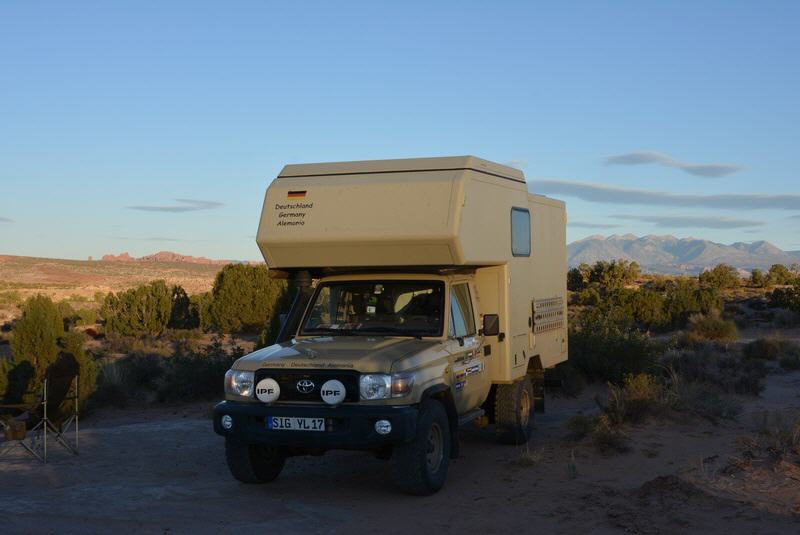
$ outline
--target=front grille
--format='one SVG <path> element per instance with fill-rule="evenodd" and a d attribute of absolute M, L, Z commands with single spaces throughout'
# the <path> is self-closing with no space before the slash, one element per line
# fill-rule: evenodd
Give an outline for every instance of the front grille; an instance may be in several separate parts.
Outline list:
<path fill-rule="evenodd" d="M 359 373 L 351 370 L 287 370 L 259 369 L 255 375 L 256 383 L 265 378 L 273 378 L 280 386 L 280 395 L 278 401 L 322 402 L 320 391 L 321 386 L 327 381 L 333 379 L 339 380 L 346 388 L 345 402 L 359 402 Z M 312 389 L 307 393 L 299 391 L 297 386 L 298 381 L 309 380 L 314 384 Z"/>

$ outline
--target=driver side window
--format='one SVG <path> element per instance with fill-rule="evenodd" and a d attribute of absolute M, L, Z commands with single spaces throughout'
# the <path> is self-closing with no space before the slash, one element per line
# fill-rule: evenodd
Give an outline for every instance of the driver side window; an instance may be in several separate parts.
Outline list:
<path fill-rule="evenodd" d="M 450 296 L 451 319 L 449 329 L 449 336 L 452 338 L 459 338 L 469 336 L 476 334 L 475 322 L 470 295 L 469 287 L 468 283 L 454 284 L 451 289 Z"/>

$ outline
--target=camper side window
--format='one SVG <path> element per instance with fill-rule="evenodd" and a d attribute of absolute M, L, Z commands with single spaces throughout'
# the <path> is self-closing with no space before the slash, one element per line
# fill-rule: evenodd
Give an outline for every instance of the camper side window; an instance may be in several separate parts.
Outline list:
<path fill-rule="evenodd" d="M 513 256 L 530 256 L 531 250 L 531 235 L 530 214 L 527 209 L 517 208 L 512 208 L 511 215 L 511 232 L 512 252 Z"/>
<path fill-rule="evenodd" d="M 476 333 L 475 322 L 468 283 L 452 285 L 450 302 L 451 310 L 451 319 L 449 329 L 450 338 L 459 338 L 473 335 Z"/>

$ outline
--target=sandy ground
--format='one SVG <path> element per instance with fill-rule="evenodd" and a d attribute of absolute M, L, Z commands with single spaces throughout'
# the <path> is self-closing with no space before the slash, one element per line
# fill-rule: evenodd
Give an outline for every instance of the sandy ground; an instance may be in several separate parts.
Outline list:
<path fill-rule="evenodd" d="M 720 470 L 728 457 L 737 453 L 737 437 L 748 435 L 752 412 L 800 406 L 800 374 L 770 376 L 769 387 L 758 401 L 751 401 L 739 422 L 717 426 L 701 421 L 660 421 L 630 430 L 632 450 L 626 454 L 603 458 L 586 446 L 566 442 L 564 422 L 578 411 L 595 411 L 593 396 L 601 390 L 588 390 L 578 399 L 548 399 L 548 412 L 538 416 L 536 437 L 526 449 L 494 444 L 490 431 L 464 428 L 462 457 L 452 463 L 447 485 L 439 494 L 424 498 L 404 496 L 387 482 L 387 463 L 358 452 L 334 452 L 321 457 L 294 457 L 276 482 L 259 486 L 242 485 L 231 478 L 223 460 L 223 440 L 212 432 L 207 405 L 100 413 L 86 420 L 79 457 L 55 450 L 47 467 L 19 455 L 0 463 L 0 531 L 4 533 L 218 533 L 222 532 L 333 533 L 499 533 L 512 531 L 530 533 L 800 533 L 800 519 L 790 511 L 800 503 L 800 482 L 755 486 L 745 476 L 729 477 Z M 527 451 L 539 461 L 527 467 L 519 462 Z"/>

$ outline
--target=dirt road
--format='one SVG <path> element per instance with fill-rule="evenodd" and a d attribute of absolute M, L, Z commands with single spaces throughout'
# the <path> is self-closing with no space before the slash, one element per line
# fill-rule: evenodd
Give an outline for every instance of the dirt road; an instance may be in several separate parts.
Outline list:
<path fill-rule="evenodd" d="M 463 434 L 462 457 L 452 463 L 446 488 L 434 497 L 420 498 L 401 495 L 387 482 L 387 464 L 362 453 L 339 452 L 316 458 L 293 458 L 274 484 L 247 487 L 231 479 L 224 464 L 222 439 L 213 434 L 205 405 L 97 415 L 86 423 L 80 457 L 56 451 L 46 467 L 20 455 L 0 463 L 0 533 L 15 533 L 360 533 L 579 533 L 800 533 L 800 524 L 793 515 L 770 513 L 743 500 L 718 497 L 689 482 L 695 473 L 732 452 L 736 437 L 747 431 L 744 423 L 717 427 L 697 421 L 654 423 L 631 431 L 631 453 L 607 458 L 564 440 L 564 423 L 573 413 L 594 408 L 591 390 L 576 400 L 548 399 L 548 412 L 538 418 L 536 439 L 529 448 L 531 463 L 519 462 L 527 450 L 494 444 L 489 431 L 467 429 Z M 779 377 L 756 405 L 765 407 L 797 392 L 798 378 Z"/>

